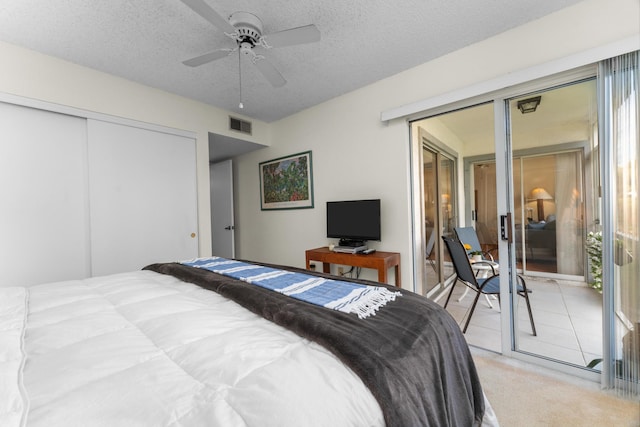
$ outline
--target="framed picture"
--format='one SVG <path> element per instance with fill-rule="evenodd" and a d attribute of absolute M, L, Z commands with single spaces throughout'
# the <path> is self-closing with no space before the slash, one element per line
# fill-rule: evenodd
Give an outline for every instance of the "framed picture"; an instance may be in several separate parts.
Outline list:
<path fill-rule="evenodd" d="M 313 193 L 312 164 L 312 151 L 308 151 L 259 163 L 261 203 L 261 210 L 297 209 L 314 208 Z"/>

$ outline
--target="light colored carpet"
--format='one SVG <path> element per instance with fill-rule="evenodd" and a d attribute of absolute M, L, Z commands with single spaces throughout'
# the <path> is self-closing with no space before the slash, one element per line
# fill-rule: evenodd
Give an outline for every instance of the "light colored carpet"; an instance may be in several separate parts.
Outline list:
<path fill-rule="evenodd" d="M 617 397 L 610 391 L 600 390 L 598 384 L 547 369 L 534 366 L 493 353 L 473 348 L 472 352 L 485 393 L 495 412 L 501 427 L 527 427 L 531 426 L 560 427 L 588 426 L 639 427 L 640 423 L 640 401 L 634 401 Z"/>

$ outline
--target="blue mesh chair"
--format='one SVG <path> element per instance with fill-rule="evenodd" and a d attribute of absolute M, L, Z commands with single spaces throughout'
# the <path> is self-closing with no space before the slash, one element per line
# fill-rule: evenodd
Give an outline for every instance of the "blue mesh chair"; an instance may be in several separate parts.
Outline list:
<path fill-rule="evenodd" d="M 479 241 L 476 231 L 473 227 L 454 227 L 454 231 L 458 239 L 464 244 L 468 244 L 471 248 L 466 252 L 482 252 L 483 258 L 493 261 L 493 257 L 489 251 L 484 251 Z"/>
<path fill-rule="evenodd" d="M 477 278 L 472 268 L 466 251 L 461 241 L 444 236 L 442 237 L 449 252 L 456 276 L 455 282 L 451 285 L 451 289 L 444 306 L 446 308 L 456 285 L 459 280 L 465 285 L 476 293 L 476 294 L 462 333 L 465 333 L 469 324 L 480 295 L 496 295 L 500 303 L 500 295 L 499 274 L 495 274 L 495 269 L 492 275 L 486 278 Z M 518 275 L 517 293 L 525 299 L 532 330 L 534 336 L 537 335 L 528 294 L 531 291 L 527 289 L 524 279 Z"/>

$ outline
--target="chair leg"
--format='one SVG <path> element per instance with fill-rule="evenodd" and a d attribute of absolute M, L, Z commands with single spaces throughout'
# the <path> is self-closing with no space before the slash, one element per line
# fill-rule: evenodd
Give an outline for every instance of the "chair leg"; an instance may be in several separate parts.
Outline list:
<path fill-rule="evenodd" d="M 527 307 L 529 317 L 531 325 L 533 336 L 537 336 L 537 334 L 534 322 L 530 301 L 528 295 L 525 279 L 520 276 L 518 276 L 518 280 L 522 281 L 523 286 L 523 290 L 522 292 L 518 292 L 518 294 L 524 297 Z"/>
<path fill-rule="evenodd" d="M 537 334 L 536 330 L 532 313 L 532 311 L 527 291 L 523 292 L 527 307 L 532 330 L 533 334 L 533 336 L 537 336 Z"/>
<path fill-rule="evenodd" d="M 477 293 L 472 304 L 470 312 L 464 327 L 463 330 L 463 334 L 467 332 L 466 331 L 470 322 L 472 315 L 475 309 L 477 303 L 479 299 L 481 292 L 477 292 Z"/>
<path fill-rule="evenodd" d="M 457 284 L 458 280 L 456 276 L 456 278 L 451 285 L 451 289 L 447 297 L 444 307 L 446 309 L 447 306 L 451 297 L 456 284 Z"/>

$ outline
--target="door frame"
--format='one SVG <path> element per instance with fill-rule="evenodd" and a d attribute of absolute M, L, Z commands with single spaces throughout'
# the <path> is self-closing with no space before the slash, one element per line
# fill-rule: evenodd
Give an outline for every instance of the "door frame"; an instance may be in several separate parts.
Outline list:
<path fill-rule="evenodd" d="M 592 63 L 583 67 L 544 77 L 517 85 L 435 107 L 431 109 L 407 116 L 411 138 L 411 158 L 413 185 L 412 191 L 414 262 L 414 270 L 417 286 L 422 286 L 424 267 L 424 256 L 423 241 L 424 230 L 422 208 L 418 205 L 421 199 L 422 185 L 419 170 L 422 166 L 418 161 L 422 148 L 419 137 L 411 133 L 411 122 L 492 101 L 494 108 L 494 126 L 496 174 L 511 177 L 513 166 L 511 161 L 512 147 L 508 145 L 507 110 L 507 100 L 520 95 L 564 84 L 570 84 L 582 79 L 593 78 L 596 72 L 596 64 Z M 510 272 L 516 272 L 515 243 L 498 238 L 498 249 L 499 259 L 504 260 L 506 274 L 500 274 L 501 299 L 510 304 L 503 304 L 509 309 L 501 311 L 501 353 L 505 356 L 520 360 L 598 382 L 602 377 L 600 373 L 521 351 L 516 351 L 516 329 L 512 319 L 513 307 L 517 293 L 510 293 L 510 277 L 516 277 Z M 509 179 L 499 182 L 496 189 L 497 209 L 496 227 L 500 230 L 500 218 L 514 212 L 512 181 Z M 506 231 L 512 236 L 516 235 L 514 224 L 512 220 Z M 459 208 L 466 213 L 464 206 L 465 201 L 459 201 Z M 609 312 L 602 315 L 608 316 Z"/>
<path fill-rule="evenodd" d="M 235 258 L 235 237 L 234 198 L 233 163 L 231 159 L 226 160 L 210 164 L 210 180 L 211 196 L 210 200 L 211 208 L 211 224 L 212 254 L 227 258 Z"/>
<path fill-rule="evenodd" d="M 212 165 L 223 162 L 228 161 L 232 164 L 234 158 L 241 155 L 265 148 L 267 146 L 254 142 L 226 135 L 209 132 L 208 144 L 209 158 L 209 189 L 210 201 L 211 205 L 216 197 L 212 194 L 214 185 L 212 181 Z M 235 222 L 233 197 L 234 199 L 234 181 L 233 177 L 232 166 L 230 166 L 231 172 L 230 183 L 223 185 L 225 193 L 230 191 L 231 205 L 231 223 L 222 226 L 222 228 L 229 226 L 231 227 L 233 246 L 233 257 L 236 257 L 235 236 L 236 225 Z M 214 232 L 213 219 L 213 206 L 210 207 L 211 239 L 210 250 L 213 251 L 213 236 Z"/>
<path fill-rule="evenodd" d="M 436 161 L 435 174 L 440 175 L 440 161 L 443 157 L 453 161 L 455 171 L 459 171 L 459 153 L 422 128 L 417 132 L 413 132 L 413 124 L 409 122 L 410 139 L 417 142 L 411 144 L 411 177 L 412 195 L 411 200 L 413 224 L 413 248 L 414 260 L 422 260 L 413 263 L 415 280 L 413 291 L 422 295 L 429 296 L 442 291 L 450 283 L 453 276 L 446 277 L 440 272 L 441 281 L 438 287 L 428 290 L 423 287 L 427 275 L 426 270 L 426 231 L 424 223 L 425 214 L 424 205 L 424 159 L 423 152 L 425 148 L 434 152 Z M 442 233 L 442 219 L 440 213 L 441 201 L 438 197 L 436 201 L 437 223 L 433 230 L 438 232 L 433 250 L 437 251 L 440 262 L 439 271 L 442 272 L 444 266 L 443 261 L 444 247 L 440 237 Z M 451 202 L 455 206 L 456 218 L 456 223 L 463 208 L 460 205 L 460 192 L 456 191 L 456 195 Z M 455 172 L 453 186 L 458 190 L 459 186 L 459 174 Z M 440 195 L 440 183 L 436 187 L 436 192 Z"/>
<path fill-rule="evenodd" d="M 593 77 L 593 67 L 586 67 L 580 70 L 583 76 L 577 76 L 576 72 L 568 73 L 555 79 L 545 79 L 517 88 L 513 88 L 510 93 L 505 92 L 495 97 L 494 110 L 496 175 L 505 176 L 509 179 L 497 182 L 497 189 L 498 229 L 500 229 L 501 217 L 505 219 L 507 237 L 498 239 L 498 249 L 501 265 L 508 265 L 508 274 L 500 274 L 500 297 L 503 302 L 508 302 L 508 309 L 501 311 L 501 338 L 503 355 L 574 375 L 583 378 L 597 382 L 601 381 L 603 377 L 600 373 L 554 359 L 550 359 L 538 354 L 531 354 L 518 349 L 518 336 L 516 323 L 517 315 L 518 293 L 510 291 L 516 289 L 517 285 L 516 249 L 517 241 L 511 236 L 515 236 L 515 221 L 506 219 L 511 217 L 515 211 L 513 181 L 513 149 L 509 132 L 509 125 L 510 121 L 508 104 L 509 100 L 520 94 L 548 88 L 565 84 L 570 84 L 584 79 Z M 603 311 L 603 319 L 610 314 Z"/>

